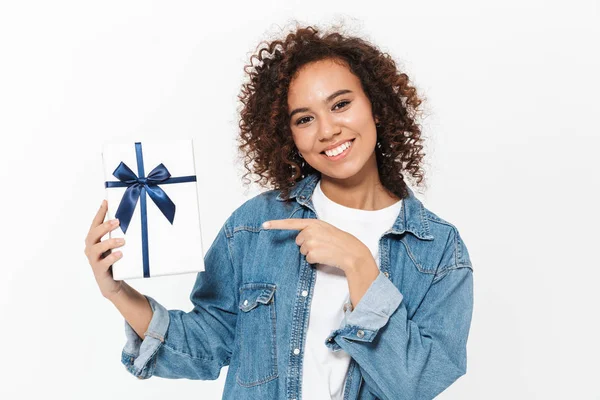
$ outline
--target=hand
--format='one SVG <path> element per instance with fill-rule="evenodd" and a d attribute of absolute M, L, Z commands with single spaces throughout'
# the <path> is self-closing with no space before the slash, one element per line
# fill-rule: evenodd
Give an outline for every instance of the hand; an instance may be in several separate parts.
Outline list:
<path fill-rule="evenodd" d="M 283 229 L 300 230 L 300 232 L 296 237 L 296 244 L 300 246 L 300 252 L 305 255 L 308 262 L 312 264 L 319 263 L 340 268 L 347 273 L 352 271 L 360 265 L 365 260 L 372 258 L 370 251 L 367 246 L 354 236 L 347 232 L 341 230 L 326 222 L 316 219 L 294 219 L 273 220 L 263 223 L 263 228 L 268 229 Z M 269 223 L 269 227 L 264 225 Z"/>
<path fill-rule="evenodd" d="M 111 249 L 124 246 L 124 239 L 120 238 L 107 239 L 103 241 L 99 240 L 107 233 L 115 229 L 119 226 L 118 221 L 113 226 L 112 222 L 117 220 L 103 222 L 107 209 L 107 202 L 103 201 L 101 206 L 94 218 L 85 241 L 86 246 L 84 252 L 91 266 L 97 283 L 103 296 L 109 298 L 119 292 L 122 286 L 122 281 L 114 281 L 112 274 L 112 265 L 122 257 L 122 252 L 118 251 L 113 253 Z"/>

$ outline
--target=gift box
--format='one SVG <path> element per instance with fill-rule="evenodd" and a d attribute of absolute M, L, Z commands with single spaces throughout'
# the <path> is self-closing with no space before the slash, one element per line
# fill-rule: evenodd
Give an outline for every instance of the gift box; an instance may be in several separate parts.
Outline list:
<path fill-rule="evenodd" d="M 104 143 L 102 154 L 104 169 L 108 219 L 118 218 L 121 224 L 104 237 L 111 238 L 125 238 L 125 245 L 112 250 L 122 251 L 123 256 L 112 265 L 112 272 L 115 280 L 142 278 L 200 272 L 204 270 L 203 250 L 201 240 L 200 216 L 193 146 L 193 139 L 185 140 L 150 140 L 142 142 L 118 143 Z"/>

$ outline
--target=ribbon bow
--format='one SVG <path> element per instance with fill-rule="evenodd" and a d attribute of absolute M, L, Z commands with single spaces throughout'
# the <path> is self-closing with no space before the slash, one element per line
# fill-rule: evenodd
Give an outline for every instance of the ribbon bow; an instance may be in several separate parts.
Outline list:
<path fill-rule="evenodd" d="M 122 198 L 116 213 L 115 217 L 119 219 L 122 232 L 126 233 L 140 195 L 144 189 L 165 217 L 173 224 L 176 209 L 175 205 L 162 188 L 157 185 L 169 179 L 171 175 L 165 166 L 161 163 L 150 172 L 147 178 L 140 178 L 122 161 L 113 173 L 113 175 L 128 186 Z"/>

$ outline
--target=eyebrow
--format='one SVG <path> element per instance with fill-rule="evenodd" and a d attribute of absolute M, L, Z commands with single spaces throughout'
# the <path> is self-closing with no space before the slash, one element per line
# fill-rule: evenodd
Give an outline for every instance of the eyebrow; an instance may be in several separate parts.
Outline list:
<path fill-rule="evenodd" d="M 327 97 L 324 101 L 324 103 L 328 103 L 335 98 L 340 95 L 348 93 L 352 93 L 352 91 L 347 89 L 340 89 Z M 305 108 L 297 108 L 293 110 L 290 114 L 289 118 L 291 119 L 295 114 L 303 112 L 309 111 L 309 108 L 303 107 Z"/>

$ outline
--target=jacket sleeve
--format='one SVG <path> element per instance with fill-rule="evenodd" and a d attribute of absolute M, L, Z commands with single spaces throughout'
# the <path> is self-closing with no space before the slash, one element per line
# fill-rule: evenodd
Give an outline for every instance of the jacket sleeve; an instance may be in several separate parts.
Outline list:
<path fill-rule="evenodd" d="M 153 310 L 153 316 L 142 341 L 125 319 L 126 343 L 122 351 L 122 362 L 129 372 L 140 379 L 146 379 L 152 376 L 174 379 L 180 378 L 210 380 L 218 378 L 221 368 L 229 363 L 233 348 L 237 311 L 237 273 L 233 263 L 231 249 L 232 231 L 226 221 L 204 257 L 205 271 L 198 273 L 190 298 L 194 308 L 190 311 L 168 310 L 150 296 L 145 296 Z"/>
<path fill-rule="evenodd" d="M 355 309 L 346 311 L 341 327 L 332 333 L 325 344 L 334 351 L 343 349 L 357 362 L 369 391 L 380 399 L 400 400 L 433 399 L 466 372 L 466 345 L 471 322 L 473 303 L 473 281 L 472 268 L 466 248 L 455 231 L 448 242 L 458 243 L 453 252 L 444 255 L 444 260 L 453 260 L 451 264 L 438 270 L 428 291 L 412 318 L 408 318 L 403 296 L 395 285 L 381 272 L 358 303 Z"/>

